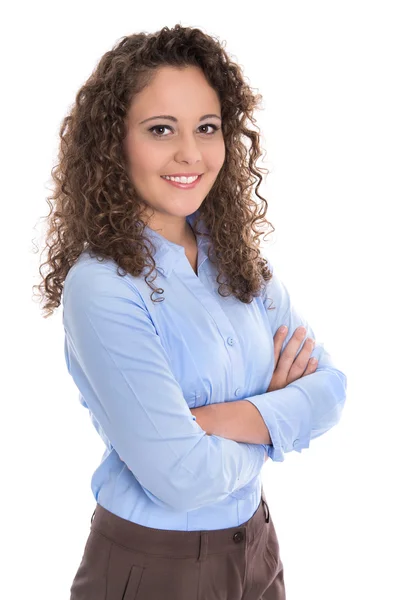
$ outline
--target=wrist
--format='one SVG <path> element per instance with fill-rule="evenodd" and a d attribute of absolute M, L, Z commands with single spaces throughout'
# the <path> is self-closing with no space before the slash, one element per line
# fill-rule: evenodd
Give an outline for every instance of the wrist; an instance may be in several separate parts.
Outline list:
<path fill-rule="evenodd" d="M 213 423 L 212 415 L 213 411 L 213 404 L 208 405 L 192 409 L 190 409 L 191 413 L 196 417 L 196 421 L 201 428 L 205 431 L 208 436 L 214 434 L 212 425 Z"/>

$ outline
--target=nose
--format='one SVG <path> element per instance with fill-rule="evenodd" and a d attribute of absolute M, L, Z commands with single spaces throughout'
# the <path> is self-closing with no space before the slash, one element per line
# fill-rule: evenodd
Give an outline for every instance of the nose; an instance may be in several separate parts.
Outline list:
<path fill-rule="evenodd" d="M 189 134 L 181 137 L 181 138 L 178 142 L 178 147 L 175 156 L 176 162 L 186 162 L 189 164 L 194 164 L 202 160 L 202 154 L 198 142 L 193 135 Z"/>

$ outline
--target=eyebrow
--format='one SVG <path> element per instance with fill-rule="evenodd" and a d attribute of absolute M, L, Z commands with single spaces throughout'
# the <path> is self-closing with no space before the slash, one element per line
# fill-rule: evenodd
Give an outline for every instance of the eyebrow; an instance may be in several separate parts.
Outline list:
<path fill-rule="evenodd" d="M 159 116 L 154 116 L 146 119 L 138 123 L 142 124 L 150 120 L 157 119 L 165 119 L 170 120 L 174 122 L 178 122 L 178 119 L 170 115 L 157 115 Z M 221 117 L 215 114 L 207 114 L 203 116 L 198 120 L 202 121 L 209 118 L 214 117 L 215 117 L 221 120 Z"/>

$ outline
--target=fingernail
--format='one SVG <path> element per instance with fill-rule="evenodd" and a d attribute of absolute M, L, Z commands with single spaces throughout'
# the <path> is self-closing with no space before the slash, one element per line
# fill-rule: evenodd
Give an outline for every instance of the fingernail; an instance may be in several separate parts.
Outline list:
<path fill-rule="evenodd" d="M 284 326 L 280 327 L 279 331 L 282 333 L 286 332 L 288 328 L 286 327 L 288 326 Z"/>

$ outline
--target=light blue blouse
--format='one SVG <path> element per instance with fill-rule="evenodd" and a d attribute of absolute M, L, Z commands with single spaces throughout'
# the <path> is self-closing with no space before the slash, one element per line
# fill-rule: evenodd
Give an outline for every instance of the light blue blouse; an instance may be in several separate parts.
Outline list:
<path fill-rule="evenodd" d="M 79 392 L 79 401 L 88 410 L 92 423 L 105 443 L 105 451 L 92 477 L 91 488 L 96 502 L 120 517 L 148 527 L 171 530 L 211 530 L 238 526 L 250 518 L 257 509 L 261 495 L 261 474 L 266 450 L 273 461 L 283 461 L 285 453 L 309 447 L 310 440 L 320 436 L 339 422 L 346 395 L 347 377 L 335 367 L 330 356 L 309 325 L 293 306 L 286 288 L 275 273 L 260 296 L 247 305 L 232 296 L 224 298 L 218 294 L 217 271 L 207 256 L 209 240 L 198 235 L 198 275 L 193 271 L 182 246 L 172 243 L 147 226 L 146 231 L 156 246 L 155 260 L 157 267 L 154 285 L 163 288 L 164 302 L 154 304 L 150 298 L 152 291 L 142 277 L 118 276 L 116 263 L 111 260 L 99 261 L 84 251 L 67 274 L 62 298 L 66 364 Z M 231 402 L 245 399 L 253 403 L 261 413 L 270 433 L 272 445 L 240 443 L 203 432 L 189 409 L 212 403 Z M 319 359 L 317 372 L 299 379 L 282 389 L 266 393 L 274 369 L 273 336 L 282 323 L 289 327 L 283 349 L 298 326 L 303 325 L 316 342 L 312 355 Z M 186 218 L 192 226 L 194 213 Z M 272 302 L 275 310 L 267 310 Z M 201 222 L 200 231 L 207 231 Z"/>

